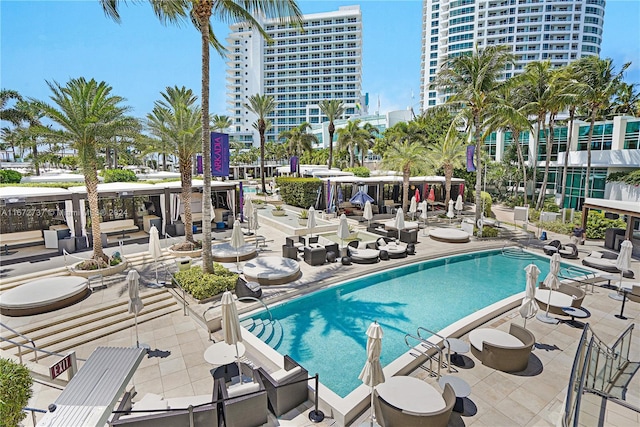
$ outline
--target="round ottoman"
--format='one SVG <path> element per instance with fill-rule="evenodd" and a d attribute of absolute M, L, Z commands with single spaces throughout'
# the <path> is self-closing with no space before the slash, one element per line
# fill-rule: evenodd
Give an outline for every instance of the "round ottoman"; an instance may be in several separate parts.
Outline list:
<path fill-rule="evenodd" d="M 328 251 L 326 257 L 327 262 L 332 263 L 336 261 L 336 253 L 332 251 Z"/>
<path fill-rule="evenodd" d="M 344 256 L 346 257 L 342 257 L 341 260 L 342 265 L 351 265 L 351 258 L 348 256 Z"/>
<path fill-rule="evenodd" d="M 411 243 L 407 245 L 407 254 L 410 255 L 415 255 L 415 244 Z"/>
<path fill-rule="evenodd" d="M 379 255 L 380 260 L 389 260 L 389 255 L 387 251 L 385 250 L 380 250 Z"/>

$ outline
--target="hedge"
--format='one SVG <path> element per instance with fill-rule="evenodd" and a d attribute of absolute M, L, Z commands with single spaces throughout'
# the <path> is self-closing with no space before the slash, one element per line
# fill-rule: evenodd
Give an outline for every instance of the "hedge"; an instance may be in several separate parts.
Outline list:
<path fill-rule="evenodd" d="M 280 190 L 280 194 L 284 203 L 306 209 L 315 204 L 318 190 L 322 187 L 322 181 L 317 178 L 304 178 L 282 177 L 276 178 L 276 183 Z"/>
<path fill-rule="evenodd" d="M 356 166 L 358 167 L 346 168 L 342 171 L 348 172 L 352 172 L 355 176 L 360 177 L 368 177 L 370 176 L 370 172 L 369 168 L 362 166 Z"/>
<path fill-rule="evenodd" d="M 0 183 L 20 183 L 22 176 L 20 172 L 12 170 L 5 169 L 1 169 L 3 170 L 0 170 Z"/>
<path fill-rule="evenodd" d="M 134 172 L 130 170 L 120 169 L 107 169 L 102 172 L 102 176 L 104 177 L 104 183 L 117 182 L 133 182 L 138 180 Z"/>
<path fill-rule="evenodd" d="M 18 426 L 27 414 L 22 410 L 27 404 L 32 395 L 31 387 L 33 382 L 28 369 L 22 365 L 5 358 L 0 358 L 0 425 L 5 426 Z"/>
<path fill-rule="evenodd" d="M 218 263 L 213 263 L 214 273 L 210 274 L 204 273 L 201 267 L 195 266 L 187 270 L 180 271 L 175 274 L 174 278 L 185 291 L 192 295 L 195 299 L 202 300 L 222 293 L 226 290 L 234 290 L 238 275 L 231 272 Z"/>

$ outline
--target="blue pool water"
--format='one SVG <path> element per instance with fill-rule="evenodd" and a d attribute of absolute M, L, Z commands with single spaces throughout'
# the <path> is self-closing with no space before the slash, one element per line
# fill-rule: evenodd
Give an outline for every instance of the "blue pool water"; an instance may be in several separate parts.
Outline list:
<path fill-rule="evenodd" d="M 416 334 L 417 327 L 421 326 L 433 331 L 438 331 L 462 318 L 525 289 L 526 278 L 524 268 L 533 261 L 541 271 L 540 282 L 549 272 L 549 259 L 534 255 L 527 259 L 507 258 L 499 250 L 473 253 L 427 261 L 369 275 L 289 301 L 270 309 L 275 323 L 270 323 L 268 313 L 262 312 L 251 317 L 256 324 L 251 331 L 280 353 L 290 355 L 312 374 L 319 373 L 321 382 L 343 398 L 361 384 L 358 376 L 366 358 L 366 329 L 372 321 L 377 320 L 384 330 L 381 359 L 383 366 L 393 361 L 408 350 L 404 340 L 406 333 Z M 243 324 L 251 323 L 243 318 Z"/>

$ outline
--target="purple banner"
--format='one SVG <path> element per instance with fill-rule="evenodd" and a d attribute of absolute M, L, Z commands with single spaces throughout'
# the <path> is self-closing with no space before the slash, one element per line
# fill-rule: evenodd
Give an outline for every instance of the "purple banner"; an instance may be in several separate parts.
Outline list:
<path fill-rule="evenodd" d="M 198 154 L 196 157 L 196 170 L 197 174 L 202 175 L 203 173 L 203 160 L 202 155 Z"/>
<path fill-rule="evenodd" d="M 211 168 L 212 176 L 221 177 L 229 177 L 229 134 L 211 132 Z"/>
<path fill-rule="evenodd" d="M 298 157 L 296 156 L 292 156 L 290 159 L 290 174 L 293 174 L 298 172 Z"/>
<path fill-rule="evenodd" d="M 244 197 L 243 184 L 241 180 L 239 183 L 239 206 L 240 218 L 240 222 L 244 222 L 244 217 L 243 213 L 244 209 Z"/>
<path fill-rule="evenodd" d="M 472 172 L 476 171 L 476 168 L 474 163 L 475 145 L 470 145 L 468 146 L 467 147 L 467 170 L 468 172 Z"/>

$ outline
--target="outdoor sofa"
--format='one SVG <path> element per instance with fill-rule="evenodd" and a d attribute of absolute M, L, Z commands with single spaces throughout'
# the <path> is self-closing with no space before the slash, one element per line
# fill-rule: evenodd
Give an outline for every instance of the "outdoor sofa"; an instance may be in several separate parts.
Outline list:
<path fill-rule="evenodd" d="M 214 382 L 214 388 L 217 389 L 217 396 L 223 400 L 220 404 L 220 415 L 223 420 L 226 427 L 253 427 L 265 424 L 268 420 L 268 412 L 267 393 L 260 376 L 256 370 L 251 371 L 252 382 L 247 382 L 237 383 L 227 382 L 225 378 L 217 378 Z M 247 365 L 241 364 L 244 374 Z"/>
<path fill-rule="evenodd" d="M 308 371 L 287 355 L 284 355 L 284 368 L 270 373 L 260 366 L 257 370 L 267 391 L 269 408 L 273 414 L 277 417 L 290 411 L 308 400 L 308 385 L 306 380 L 308 379 Z"/>
<path fill-rule="evenodd" d="M 482 342 L 482 347 L 480 350 L 471 344 L 472 354 L 481 361 L 484 365 L 494 369 L 506 372 L 518 372 L 523 371 L 527 368 L 531 352 L 535 343 L 535 337 L 529 330 L 512 323 L 509 330 L 509 334 L 515 337 L 522 342 L 522 345 L 517 347 L 507 347 L 485 341 Z"/>
<path fill-rule="evenodd" d="M 374 391 L 375 395 L 374 404 L 376 416 L 376 421 L 383 427 L 446 427 L 449 423 L 450 418 L 456 401 L 455 393 L 450 384 L 445 384 L 444 390 L 442 394 L 445 404 L 445 408 L 435 412 L 423 414 L 415 413 L 403 410 L 394 406 L 387 402 Z"/>

